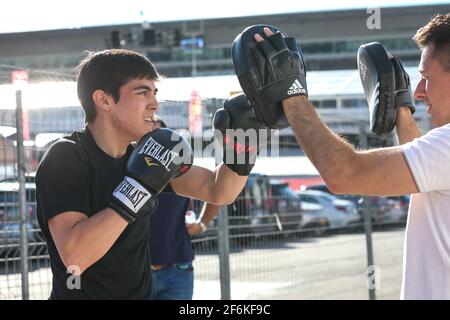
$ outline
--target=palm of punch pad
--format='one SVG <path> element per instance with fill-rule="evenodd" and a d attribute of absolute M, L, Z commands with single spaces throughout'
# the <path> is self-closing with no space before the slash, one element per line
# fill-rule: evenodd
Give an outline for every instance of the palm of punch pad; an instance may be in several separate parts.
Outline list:
<path fill-rule="evenodd" d="M 415 111 L 415 105 L 411 88 L 410 80 L 409 76 L 405 70 L 399 58 L 395 57 L 390 59 L 392 64 L 394 68 L 395 76 L 395 86 L 394 90 L 395 98 L 394 100 L 396 108 L 402 107 L 406 107 L 410 108 L 412 115 Z"/>
<path fill-rule="evenodd" d="M 247 28 L 237 36 L 232 45 L 232 56 L 234 68 L 242 88 L 253 108 L 258 119 L 271 128 L 284 128 L 289 126 L 280 102 L 285 98 L 298 95 L 307 96 L 306 70 L 301 50 L 295 39 L 291 37 L 285 37 L 285 33 L 272 26 L 266 25 L 255 25 Z M 257 44 L 254 38 L 255 33 L 259 34 L 265 39 Z M 263 32 L 265 26 L 275 33 L 268 37 Z"/>
<path fill-rule="evenodd" d="M 124 179 L 114 191 L 110 203 L 110 207 L 120 214 L 124 219 L 131 223 L 137 219 L 149 215 L 156 209 L 157 203 L 157 196 L 171 180 L 183 174 L 189 170 L 192 164 L 193 155 L 192 150 L 188 142 L 175 131 L 167 128 L 161 128 L 153 131 L 142 137 L 130 156 L 127 165 L 127 171 Z"/>

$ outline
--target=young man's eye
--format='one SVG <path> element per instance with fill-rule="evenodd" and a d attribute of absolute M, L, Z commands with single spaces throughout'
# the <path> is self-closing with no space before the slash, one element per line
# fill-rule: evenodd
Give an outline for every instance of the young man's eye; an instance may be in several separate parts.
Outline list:
<path fill-rule="evenodd" d="M 140 95 L 142 95 L 146 96 L 147 95 L 147 91 L 142 91 L 137 93 Z"/>

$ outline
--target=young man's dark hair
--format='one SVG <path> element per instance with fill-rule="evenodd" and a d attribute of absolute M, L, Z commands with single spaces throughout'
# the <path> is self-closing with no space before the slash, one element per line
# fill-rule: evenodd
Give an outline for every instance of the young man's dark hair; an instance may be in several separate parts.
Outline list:
<path fill-rule="evenodd" d="M 120 99 L 119 88 L 133 78 L 139 79 L 146 78 L 153 80 L 158 80 L 160 76 L 148 58 L 141 54 L 136 52 L 124 49 L 112 49 L 96 52 L 89 52 L 87 56 L 83 59 L 77 67 L 78 74 L 77 81 L 77 93 L 85 113 L 85 122 L 89 122 L 94 120 L 96 116 L 96 112 L 92 96 L 93 92 L 98 89 L 102 90 L 106 93 L 111 94 L 116 102 Z"/>

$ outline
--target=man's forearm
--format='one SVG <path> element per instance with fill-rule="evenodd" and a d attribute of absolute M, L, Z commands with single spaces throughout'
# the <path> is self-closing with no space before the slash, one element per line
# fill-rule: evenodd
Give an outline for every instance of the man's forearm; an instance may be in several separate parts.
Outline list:
<path fill-rule="evenodd" d="M 228 204 L 232 203 L 242 190 L 247 180 L 248 176 L 240 176 L 224 164 L 224 163 L 220 163 L 216 168 L 215 173 L 215 182 L 213 188 L 213 193 L 215 194 L 215 198 L 219 200 L 215 203 Z"/>
<path fill-rule="evenodd" d="M 221 207 L 210 203 L 205 202 L 203 206 L 200 214 L 200 218 L 203 223 L 207 225 L 208 224 L 215 218 Z"/>
<path fill-rule="evenodd" d="M 72 265 L 75 266 L 82 272 L 96 262 L 105 255 L 125 229 L 128 224 L 123 218 L 110 208 L 106 208 L 89 218 L 78 221 L 69 229 L 63 241 L 62 248 L 58 248 L 61 256 L 66 266 Z"/>
<path fill-rule="evenodd" d="M 321 119 L 314 107 L 305 97 L 293 97 L 283 101 L 283 109 L 294 133 L 297 140 L 310 160 L 320 173 L 325 182 L 329 185 L 341 179 L 346 179 L 349 175 L 351 168 L 352 159 L 356 156 L 356 153 L 351 145 L 329 129 Z"/>
<path fill-rule="evenodd" d="M 409 108 L 405 107 L 399 107 L 397 113 L 397 117 L 396 121 L 397 133 L 398 139 L 400 144 L 404 144 L 413 140 L 420 137 L 422 134 L 415 121 L 413 117 Z"/>

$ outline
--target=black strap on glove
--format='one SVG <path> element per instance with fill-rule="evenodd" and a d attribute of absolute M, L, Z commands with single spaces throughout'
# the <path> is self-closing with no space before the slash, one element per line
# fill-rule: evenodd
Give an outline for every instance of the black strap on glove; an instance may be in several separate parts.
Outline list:
<path fill-rule="evenodd" d="M 284 128 L 289 126 L 280 102 L 287 97 L 302 95 L 307 96 L 306 70 L 301 49 L 294 38 L 290 38 L 273 26 L 265 25 L 255 25 L 247 28 L 235 38 L 232 47 L 232 57 L 235 71 L 244 92 L 251 104 L 258 119 L 270 128 Z M 257 43 L 254 38 L 255 33 L 260 34 L 265 40 Z M 265 26 L 275 33 L 268 37 L 263 32 Z"/>

